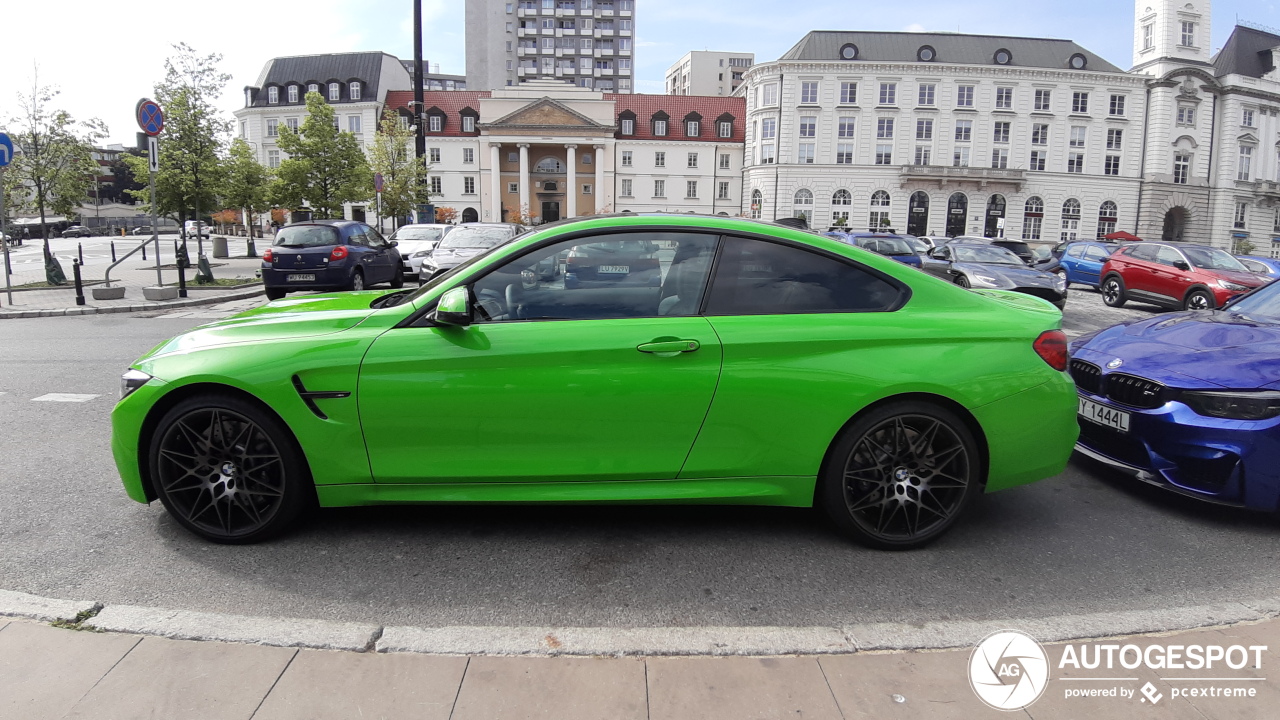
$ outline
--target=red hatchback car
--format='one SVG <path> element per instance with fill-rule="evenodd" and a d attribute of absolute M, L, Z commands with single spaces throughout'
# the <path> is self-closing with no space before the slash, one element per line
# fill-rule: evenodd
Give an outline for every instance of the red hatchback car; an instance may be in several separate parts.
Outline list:
<path fill-rule="evenodd" d="M 1220 308 L 1230 299 L 1265 284 L 1267 280 L 1250 272 L 1234 257 L 1225 251 L 1207 246 L 1152 242 L 1142 242 L 1128 245 L 1114 252 L 1102 266 L 1101 290 L 1105 304 L 1112 307 L 1122 307 L 1128 299 L 1174 309 L 1199 310 Z"/>

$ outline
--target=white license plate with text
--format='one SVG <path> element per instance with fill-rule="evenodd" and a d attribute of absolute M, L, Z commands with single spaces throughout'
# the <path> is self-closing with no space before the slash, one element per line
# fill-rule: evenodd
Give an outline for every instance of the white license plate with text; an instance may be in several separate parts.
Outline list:
<path fill-rule="evenodd" d="M 599 273 L 622 274 L 629 274 L 629 266 L 613 265 L 601 265 L 598 270 Z"/>
<path fill-rule="evenodd" d="M 290 274 L 286 277 L 288 282 L 315 282 L 315 274 Z"/>
<path fill-rule="evenodd" d="M 1122 432 L 1129 432 L 1130 413 L 1126 412 L 1080 397 L 1078 414 L 1085 419 L 1098 424 L 1116 429 Z"/>

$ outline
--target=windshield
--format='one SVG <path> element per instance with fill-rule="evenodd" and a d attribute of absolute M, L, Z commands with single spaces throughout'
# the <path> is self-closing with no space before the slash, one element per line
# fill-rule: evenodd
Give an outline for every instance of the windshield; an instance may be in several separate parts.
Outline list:
<path fill-rule="evenodd" d="M 1222 250 L 1213 248 L 1183 247 L 1183 251 L 1193 265 L 1198 268 L 1213 270 L 1223 270 L 1243 272 L 1249 271 L 1234 257 Z"/>
<path fill-rule="evenodd" d="M 927 252 L 930 248 L 928 244 L 918 238 L 912 237 L 904 237 L 903 241 L 907 243 L 915 252 L 920 253 Z"/>
<path fill-rule="evenodd" d="M 440 239 L 443 234 L 443 228 L 415 227 L 404 227 L 397 230 L 393 235 L 391 239 L 399 241 L 436 241 Z"/>
<path fill-rule="evenodd" d="M 1273 282 L 1229 305 L 1228 311 L 1254 317 L 1265 317 L 1274 321 L 1280 321 L 1280 283 Z"/>
<path fill-rule="evenodd" d="M 987 263 L 992 264 L 1024 265 L 1023 261 L 1016 255 L 1003 247 L 995 246 L 971 245 L 954 245 L 954 249 L 957 262 Z"/>
<path fill-rule="evenodd" d="M 287 226 L 280 229 L 273 244 L 282 247 L 316 247 L 337 245 L 339 236 L 336 228 L 324 225 L 310 225 L 306 226 Z"/>
<path fill-rule="evenodd" d="M 860 240 L 859 244 L 863 247 L 879 254 L 890 255 L 916 254 L 912 248 L 906 241 L 899 238 L 887 238 L 865 238 Z"/>
<path fill-rule="evenodd" d="M 512 234 L 508 228 L 498 227 L 463 226 L 449 233 L 441 242 L 439 247 L 448 249 L 471 248 L 492 248 L 503 244 L 512 239 Z"/>
<path fill-rule="evenodd" d="M 449 270 L 435 277 L 414 291 L 402 301 L 394 304 L 400 304 L 405 301 L 413 301 L 441 285 L 452 281 L 452 279 L 461 273 L 468 271 L 469 267 L 486 258 L 489 253 L 481 253 L 468 259 Z"/>

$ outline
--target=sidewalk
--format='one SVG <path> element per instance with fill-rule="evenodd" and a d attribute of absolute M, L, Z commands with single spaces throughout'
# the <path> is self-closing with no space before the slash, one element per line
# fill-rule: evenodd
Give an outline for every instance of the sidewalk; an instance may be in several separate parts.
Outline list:
<path fill-rule="evenodd" d="M 0 720 L 153 718 L 267 720 L 345 718 L 402 718 L 451 720 L 556 719 L 639 720 L 809 718 L 837 720 L 856 718 L 1089 718 L 1093 720 L 1151 718 L 1276 718 L 1277 682 L 1265 675 L 1280 658 L 1280 620 L 1109 640 L 1114 645 L 1151 646 L 1230 645 L 1257 648 L 1262 667 L 1231 670 L 1215 665 L 1215 678 L 1194 678 L 1206 671 L 1128 669 L 1085 671 L 1057 668 L 1063 644 L 1045 644 L 1052 671 L 1042 696 L 1028 708 L 1008 714 L 991 709 L 979 702 L 967 679 L 971 647 L 939 651 L 861 652 L 763 657 L 733 656 L 511 656 L 383 652 L 380 643 L 364 652 L 171 639 L 156 636 L 63 629 L 30 620 L 0 618 Z M 1256 690 L 1251 698 L 1177 697 L 1214 685 Z M 1127 690 L 1106 696 L 1116 685 Z"/>
<path fill-rule="evenodd" d="M 217 280 L 240 278 L 245 281 L 239 286 L 201 286 L 194 283 L 197 259 L 197 243 L 188 240 L 188 253 L 192 266 L 185 271 L 188 298 L 159 302 L 143 299 L 143 288 L 157 285 L 156 262 L 153 244 L 146 238 L 132 237 L 55 238 L 50 241 L 51 251 L 59 260 L 68 282 L 63 287 L 14 290 L 11 302 L 3 291 L 3 269 L 0 265 L 0 319 L 122 312 L 150 311 L 191 307 L 242 299 L 259 298 L 265 303 L 262 287 L 255 275 L 261 264 L 260 258 L 247 258 L 246 238 L 228 237 L 229 258 L 213 258 L 211 238 L 204 241 L 204 250 Z M 13 288 L 45 281 L 42 241 L 32 240 L 10 251 L 11 274 L 10 283 Z M 103 288 L 104 273 L 112 263 L 111 244 L 115 245 L 116 257 L 121 258 L 144 241 L 148 242 L 147 260 L 137 253 L 120 263 L 111 273 L 111 286 L 125 288 L 125 297 L 118 300 L 94 300 L 92 288 Z M 165 286 L 178 286 L 178 274 L 174 264 L 174 235 L 161 235 L 161 278 Z M 86 304 L 77 306 L 73 280 L 73 259 L 78 257 L 82 245 L 85 264 L 81 269 Z M 258 254 L 269 245 L 271 239 L 257 239 Z"/>

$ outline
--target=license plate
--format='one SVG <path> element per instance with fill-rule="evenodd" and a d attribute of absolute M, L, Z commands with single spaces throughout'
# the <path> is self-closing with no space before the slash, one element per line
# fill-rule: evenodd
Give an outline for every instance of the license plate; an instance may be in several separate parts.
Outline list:
<path fill-rule="evenodd" d="M 287 276 L 287 282 L 315 282 L 315 274 L 291 274 Z"/>
<path fill-rule="evenodd" d="M 629 274 L 629 266 L 611 265 L 601 265 L 598 270 L 599 273 L 620 274 Z"/>
<path fill-rule="evenodd" d="M 1124 432 L 1129 432 L 1130 414 L 1090 400 L 1080 397 L 1078 414 L 1089 421 Z"/>

